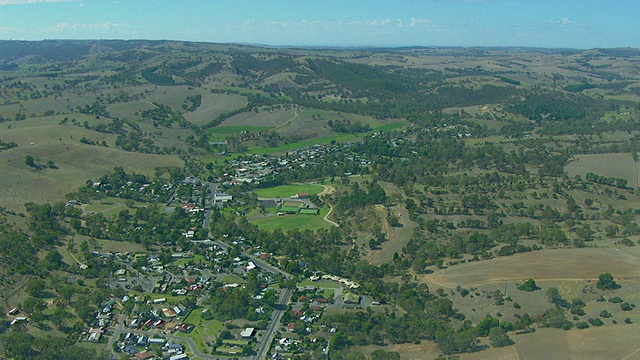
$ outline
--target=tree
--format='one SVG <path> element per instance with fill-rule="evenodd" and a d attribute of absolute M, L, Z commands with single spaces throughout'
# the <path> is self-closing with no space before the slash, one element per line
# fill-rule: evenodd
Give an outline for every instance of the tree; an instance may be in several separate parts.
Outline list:
<path fill-rule="evenodd" d="M 489 332 L 489 337 L 490 343 L 492 347 L 501 347 L 508 346 L 514 344 L 514 342 L 506 333 L 502 327 L 493 327 Z"/>
<path fill-rule="evenodd" d="M 63 265 L 64 263 L 61 255 L 57 250 L 53 249 L 46 254 L 44 260 L 46 261 L 47 265 L 50 269 L 56 270 L 60 269 Z"/>
<path fill-rule="evenodd" d="M 42 297 L 45 293 L 45 288 L 46 284 L 44 280 L 40 279 L 31 279 L 27 284 L 25 290 L 28 294 L 34 297 Z"/>
<path fill-rule="evenodd" d="M 23 303 L 22 306 L 22 310 L 23 310 L 28 314 L 32 314 L 37 312 L 41 312 L 45 310 L 47 306 L 45 302 L 41 299 L 32 297 L 28 297 Z"/>
<path fill-rule="evenodd" d="M 58 291 L 62 299 L 64 299 L 69 305 L 70 303 L 72 298 L 75 293 L 76 290 L 74 286 L 70 284 L 66 284 L 61 287 L 60 287 Z"/>
<path fill-rule="evenodd" d="M 518 290 L 525 291 L 529 291 L 527 292 L 538 290 L 542 288 L 538 287 L 534 279 L 532 278 L 531 278 L 527 280 L 522 284 L 517 287 Z"/>
<path fill-rule="evenodd" d="M 40 169 L 40 166 L 35 162 L 35 158 L 33 156 L 27 155 L 25 158 L 25 164 L 31 167 L 36 169 Z"/>
<path fill-rule="evenodd" d="M 604 290 L 612 290 L 621 288 L 621 286 L 617 284 L 614 280 L 613 276 L 609 273 L 599 274 L 599 280 L 597 283 L 597 288 Z"/>
<path fill-rule="evenodd" d="M 478 337 L 479 336 L 487 336 L 492 328 L 501 326 L 500 325 L 499 320 L 496 319 L 489 315 L 487 315 L 477 326 Z"/>

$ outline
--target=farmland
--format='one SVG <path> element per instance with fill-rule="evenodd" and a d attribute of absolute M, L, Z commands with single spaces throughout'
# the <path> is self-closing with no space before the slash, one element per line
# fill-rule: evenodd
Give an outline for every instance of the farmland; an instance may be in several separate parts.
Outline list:
<path fill-rule="evenodd" d="M 75 344 L 80 328 L 87 332 L 106 299 L 140 298 L 112 316 L 163 318 L 153 299 L 193 308 L 185 322 L 195 326 L 188 335 L 201 351 L 251 352 L 255 343 L 236 339 L 242 327 L 254 326 L 263 332 L 271 312 L 280 308 L 275 290 L 291 289 L 293 301 L 275 332 L 289 336 L 301 358 L 327 351 L 332 358 L 371 357 L 375 349 L 398 353 L 401 359 L 435 358 L 440 355 L 464 358 L 538 358 L 541 346 L 562 358 L 637 356 L 633 335 L 639 323 L 640 285 L 640 198 L 635 157 L 640 147 L 638 92 L 635 50 L 580 50 L 425 48 L 334 50 L 269 48 L 182 42 L 75 42 L 77 49 L 91 49 L 69 61 L 46 60 L 46 53 L 17 61 L 0 54 L 0 78 L 0 230 L 2 290 L 11 306 L 21 305 L 31 319 L 24 332 L 41 337 L 43 327 Z M 516 343 L 500 349 L 488 331 L 502 329 Z M 338 275 L 346 281 L 310 282 L 310 275 Z M 0 326 L 0 340 L 20 333 Z M 23 284 L 38 283 L 45 293 Z M 609 273 L 613 284 L 599 284 Z M 29 45 L 51 47 L 56 41 Z M 117 269 L 134 276 L 116 276 Z M 331 180 L 331 191 L 321 184 Z"/>

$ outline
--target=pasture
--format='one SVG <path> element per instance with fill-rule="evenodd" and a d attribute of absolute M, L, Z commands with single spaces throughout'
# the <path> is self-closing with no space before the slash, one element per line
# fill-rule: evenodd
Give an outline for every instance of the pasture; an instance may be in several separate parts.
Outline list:
<path fill-rule="evenodd" d="M 444 269 L 438 269 L 434 273 L 423 276 L 422 281 L 444 288 L 454 288 L 458 285 L 465 287 L 470 287 L 493 283 L 502 283 L 506 281 L 523 281 L 529 278 L 533 278 L 537 281 L 570 280 L 597 280 L 599 274 L 609 272 L 618 278 L 629 279 L 637 279 L 639 275 L 637 270 L 640 263 L 640 250 L 636 247 L 623 247 L 622 249 L 610 248 L 588 248 L 544 250 L 518 254 L 482 261 L 464 263 Z"/>
<path fill-rule="evenodd" d="M 202 91 L 202 99 L 201 106 L 194 111 L 185 113 L 183 115 L 185 119 L 199 126 L 207 124 L 220 115 L 226 113 L 242 108 L 247 105 L 248 101 L 245 97 L 238 95 L 218 94 Z"/>
<path fill-rule="evenodd" d="M 584 178 L 588 172 L 607 177 L 623 178 L 627 180 L 629 187 L 638 188 L 638 172 L 636 167 L 636 163 L 631 154 L 627 153 L 613 153 L 611 154 L 598 154 L 576 155 L 575 160 L 571 162 L 565 167 L 565 171 L 571 176 L 579 175 Z"/>
<path fill-rule="evenodd" d="M 566 331 L 558 329 L 552 329 L 538 328 L 535 333 L 523 335 L 509 335 L 517 343 L 513 346 L 501 348 L 491 348 L 481 352 L 465 354 L 460 354 L 459 359 L 464 360 L 497 359 L 564 359 L 568 360 L 589 359 L 637 359 L 640 354 L 640 348 L 637 342 L 637 335 L 640 331 L 640 324 L 620 324 L 610 326 L 594 327 L 587 329 Z"/>
<path fill-rule="evenodd" d="M 27 202 L 36 202 L 36 203 L 65 201 L 65 194 L 75 191 L 90 179 L 95 179 L 112 171 L 115 166 L 123 166 L 127 172 L 135 172 L 152 176 L 156 167 L 183 167 L 183 161 L 177 156 L 158 155 L 126 152 L 110 147 L 88 145 L 80 142 L 83 137 L 112 144 L 115 135 L 97 133 L 79 126 L 69 125 L 59 125 L 60 117 L 33 118 L 13 123 L 11 129 L 3 130 L 1 137 L 3 141 L 17 143 L 18 147 L 0 152 L 0 172 L 8 175 L 0 177 L 0 187 L 4 190 L 0 194 L 0 205 L 16 211 L 23 211 L 23 204 Z M 38 170 L 25 165 L 25 156 L 33 156 L 38 164 L 46 164 L 50 159 L 59 168 L 55 169 L 46 168 Z"/>
<path fill-rule="evenodd" d="M 288 198 L 299 193 L 303 193 L 305 192 L 311 195 L 315 195 L 322 192 L 323 188 L 321 185 L 309 184 L 302 184 L 298 185 L 286 185 L 269 188 L 259 189 L 255 191 L 255 192 L 258 197 L 269 198 Z"/>

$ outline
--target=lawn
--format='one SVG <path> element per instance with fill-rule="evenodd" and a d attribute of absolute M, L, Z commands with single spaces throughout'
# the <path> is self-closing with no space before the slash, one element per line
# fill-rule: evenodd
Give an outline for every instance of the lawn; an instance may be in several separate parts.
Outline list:
<path fill-rule="evenodd" d="M 316 230 L 322 228 L 328 228 L 332 225 L 322 219 L 328 210 L 326 209 L 321 209 L 320 215 L 302 215 L 304 214 L 270 217 L 251 221 L 262 230 L 269 231 L 273 231 L 276 229 L 280 229 L 284 231 L 295 229 L 303 229 Z"/>
<path fill-rule="evenodd" d="M 305 192 L 311 195 L 314 195 L 319 193 L 323 190 L 323 186 L 312 184 L 307 184 L 303 185 L 284 185 L 275 187 L 256 190 L 255 192 L 258 197 L 271 198 L 288 198 L 296 194 Z"/>
<path fill-rule="evenodd" d="M 222 284 L 241 283 L 245 283 L 247 282 L 237 275 L 225 275 L 221 280 Z"/>
<path fill-rule="evenodd" d="M 316 281 L 306 280 L 299 283 L 299 286 L 304 287 L 309 286 L 313 286 L 325 289 L 337 289 L 341 287 L 333 281 L 326 280 Z"/>
<path fill-rule="evenodd" d="M 208 353 L 210 349 L 206 344 L 208 342 L 212 342 L 222 329 L 223 327 L 223 323 L 216 320 L 205 320 L 201 317 L 202 313 L 202 309 L 196 308 L 190 314 L 185 321 L 185 323 L 195 325 L 194 329 L 188 334 L 179 333 L 178 336 L 192 339 L 197 345 L 199 350 L 204 353 Z"/>

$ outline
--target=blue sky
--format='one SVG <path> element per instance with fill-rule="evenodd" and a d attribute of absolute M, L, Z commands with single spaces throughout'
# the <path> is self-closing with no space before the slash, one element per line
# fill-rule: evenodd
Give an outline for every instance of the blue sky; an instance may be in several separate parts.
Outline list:
<path fill-rule="evenodd" d="M 250 43 L 270 45 L 326 46 L 515 46 L 568 48 L 623 47 L 640 47 L 640 1 L 632 0 L 389 0 L 0 0 L 0 39 L 29 40 L 54 39 L 162 39 L 233 43 Z"/>

